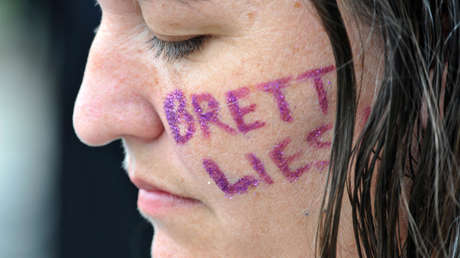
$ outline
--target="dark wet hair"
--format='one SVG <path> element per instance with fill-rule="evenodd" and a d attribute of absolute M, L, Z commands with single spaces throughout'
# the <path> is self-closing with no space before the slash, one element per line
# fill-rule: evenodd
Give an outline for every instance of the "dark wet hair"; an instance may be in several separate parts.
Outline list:
<path fill-rule="evenodd" d="M 358 253 L 362 257 L 460 257 L 460 175 L 459 170 L 460 148 L 460 2 L 456 0 L 343 0 L 345 4 L 361 22 L 372 29 L 383 41 L 382 57 L 384 62 L 383 78 L 377 89 L 369 118 L 359 137 L 353 139 L 358 96 L 352 52 L 342 17 L 335 0 L 313 0 L 331 42 L 336 61 L 338 82 L 336 122 L 328 181 L 323 202 L 324 213 L 321 214 L 317 237 L 317 257 L 336 257 L 338 232 L 343 198 L 347 193 L 351 203 L 353 224 Z"/>

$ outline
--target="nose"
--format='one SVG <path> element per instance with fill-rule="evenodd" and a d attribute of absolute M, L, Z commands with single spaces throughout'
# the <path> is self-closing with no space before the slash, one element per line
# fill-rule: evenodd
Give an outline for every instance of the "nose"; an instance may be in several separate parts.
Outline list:
<path fill-rule="evenodd" d="M 155 89 L 157 78 L 153 78 L 152 67 L 148 68 L 142 58 L 140 51 L 133 46 L 134 43 L 117 39 L 117 33 L 102 31 L 102 25 L 92 45 L 88 59 L 83 80 L 74 107 L 73 121 L 74 129 L 79 139 L 84 143 L 91 146 L 101 146 L 120 138 L 131 137 L 137 138 L 142 141 L 151 141 L 157 138 L 164 130 L 163 126 L 153 103 L 154 98 L 151 91 Z"/>

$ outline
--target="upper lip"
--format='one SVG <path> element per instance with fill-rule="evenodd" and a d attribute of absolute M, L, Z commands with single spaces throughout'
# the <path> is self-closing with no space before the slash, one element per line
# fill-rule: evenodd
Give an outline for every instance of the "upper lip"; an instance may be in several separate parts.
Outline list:
<path fill-rule="evenodd" d="M 166 188 L 161 188 L 153 184 L 142 178 L 136 176 L 132 177 L 130 175 L 130 179 L 133 184 L 138 188 L 144 190 L 148 192 L 158 192 L 168 194 L 181 199 L 192 201 L 197 201 L 199 200 L 179 194 L 176 193 L 165 189 Z"/>

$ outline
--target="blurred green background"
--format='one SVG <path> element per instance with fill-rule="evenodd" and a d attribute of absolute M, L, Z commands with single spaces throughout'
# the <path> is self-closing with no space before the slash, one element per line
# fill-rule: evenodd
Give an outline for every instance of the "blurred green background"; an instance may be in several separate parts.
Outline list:
<path fill-rule="evenodd" d="M 49 46 L 50 32 L 45 13 L 30 14 L 25 1 L 11 0 L 1 0 L 0 5 L 0 122 L 0 257 L 57 257 L 57 238 L 58 206 L 56 177 L 57 163 L 54 159 L 58 146 L 58 131 L 56 103 L 55 78 L 51 75 L 54 71 Z"/>
<path fill-rule="evenodd" d="M 99 21 L 100 13 L 93 0 L 64 1 L 52 0 L 0 0 L 0 181 L 0 258 L 20 258 L 127 257 L 147 257 L 153 229 L 136 212 L 136 190 L 129 182 L 121 168 L 122 152 L 119 142 L 98 149 L 88 148 L 79 142 L 72 130 L 72 108 L 84 70 L 87 52 L 94 35 L 93 31 Z"/>

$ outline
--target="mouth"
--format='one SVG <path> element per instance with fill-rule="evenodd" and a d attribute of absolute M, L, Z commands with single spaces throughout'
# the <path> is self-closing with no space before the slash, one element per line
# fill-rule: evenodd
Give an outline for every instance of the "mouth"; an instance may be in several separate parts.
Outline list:
<path fill-rule="evenodd" d="M 139 189 L 137 205 L 140 212 L 145 214 L 150 217 L 154 218 L 158 218 L 162 216 L 169 215 L 176 213 L 187 212 L 187 210 L 191 208 L 202 203 L 199 200 L 179 195 L 168 191 L 151 184 L 144 180 L 139 178 L 133 177 L 135 178 L 130 178 L 134 185 Z"/>

